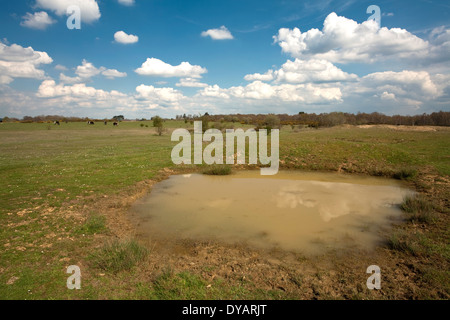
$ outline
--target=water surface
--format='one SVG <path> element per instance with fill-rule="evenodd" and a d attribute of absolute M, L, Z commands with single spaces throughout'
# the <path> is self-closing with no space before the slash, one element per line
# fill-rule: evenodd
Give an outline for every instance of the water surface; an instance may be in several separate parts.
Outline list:
<path fill-rule="evenodd" d="M 345 175 L 333 173 L 313 173 L 281 171 L 276 176 L 261 176 L 258 171 L 242 171 L 228 176 L 210 176 L 197 174 L 175 175 L 155 185 L 150 194 L 136 203 L 132 209 L 139 219 L 141 231 L 154 236 L 195 239 L 212 239 L 229 243 L 242 242 L 251 245 L 268 248 L 272 247 L 309 253 L 319 253 L 331 248 L 335 249 L 353 247 L 372 249 L 383 239 L 383 233 L 389 229 L 394 221 L 398 221 L 401 213 L 398 207 L 405 195 L 411 192 L 400 185 L 397 181 L 372 177 Z"/>

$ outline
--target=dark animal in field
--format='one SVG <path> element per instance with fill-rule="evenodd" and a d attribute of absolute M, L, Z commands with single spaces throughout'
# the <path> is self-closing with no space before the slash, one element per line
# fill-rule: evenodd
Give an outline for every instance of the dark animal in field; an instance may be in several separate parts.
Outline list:
<path fill-rule="evenodd" d="M 60 123 L 57 119 L 55 122 L 54 120 L 54 125 L 60 125 Z"/>
<path fill-rule="evenodd" d="M 118 122 L 114 122 L 113 125 L 114 126 L 118 126 Z"/>
<path fill-rule="evenodd" d="M 107 125 L 107 121 L 104 121 L 104 125 Z"/>
<path fill-rule="evenodd" d="M 88 121 L 87 124 L 89 125 L 93 125 L 96 124 L 92 121 Z"/>

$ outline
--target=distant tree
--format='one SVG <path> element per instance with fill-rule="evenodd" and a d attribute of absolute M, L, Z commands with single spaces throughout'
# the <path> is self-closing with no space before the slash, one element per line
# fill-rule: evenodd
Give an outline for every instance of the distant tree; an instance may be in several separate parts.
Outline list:
<path fill-rule="evenodd" d="M 200 119 L 202 123 L 202 131 L 205 132 L 209 127 L 209 120 L 210 116 L 205 114 L 204 116 L 200 117 Z"/>
<path fill-rule="evenodd" d="M 159 136 L 161 136 L 163 132 L 163 119 L 161 117 L 157 116 L 156 116 L 152 118 L 153 120 L 153 125 L 156 129 Z"/>
<path fill-rule="evenodd" d="M 275 129 L 280 127 L 280 121 L 279 117 L 273 114 L 270 114 L 265 117 L 264 124 L 267 130 Z"/>
<path fill-rule="evenodd" d="M 113 119 L 119 122 L 123 121 L 124 120 L 124 116 L 122 115 L 116 115 L 118 116 L 114 116 Z"/>

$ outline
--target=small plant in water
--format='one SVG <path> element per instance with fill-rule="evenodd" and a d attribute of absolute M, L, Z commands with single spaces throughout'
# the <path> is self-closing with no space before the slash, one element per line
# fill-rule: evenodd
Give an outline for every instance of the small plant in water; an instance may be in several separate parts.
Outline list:
<path fill-rule="evenodd" d="M 417 170 L 410 168 L 405 168 L 398 171 L 393 174 L 393 178 L 401 180 L 405 180 L 414 178 L 417 174 Z"/>
<path fill-rule="evenodd" d="M 228 175 L 232 173 L 232 171 L 231 166 L 227 165 L 213 165 L 209 166 L 202 171 L 203 174 L 210 175 Z"/>

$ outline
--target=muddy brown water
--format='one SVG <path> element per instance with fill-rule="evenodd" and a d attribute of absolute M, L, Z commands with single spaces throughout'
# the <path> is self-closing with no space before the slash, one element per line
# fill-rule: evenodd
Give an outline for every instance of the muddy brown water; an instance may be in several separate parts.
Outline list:
<path fill-rule="evenodd" d="M 228 176 L 210 176 L 198 174 L 175 175 L 155 185 L 150 193 L 132 206 L 131 211 L 139 223 L 139 231 L 152 237 L 164 237 L 173 239 L 212 240 L 230 243 L 244 243 L 248 245 L 266 248 L 276 248 L 313 254 L 319 254 L 330 249 L 349 248 L 372 249 L 378 245 L 394 223 L 401 220 L 401 212 L 398 206 L 402 201 L 404 196 L 413 192 L 400 185 L 398 181 L 387 179 L 331 173 L 312 173 L 280 171 L 276 176 L 261 176 L 258 171 L 241 171 Z"/>

